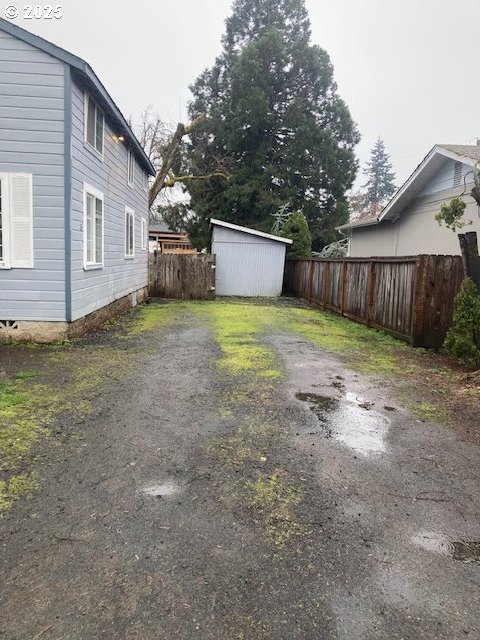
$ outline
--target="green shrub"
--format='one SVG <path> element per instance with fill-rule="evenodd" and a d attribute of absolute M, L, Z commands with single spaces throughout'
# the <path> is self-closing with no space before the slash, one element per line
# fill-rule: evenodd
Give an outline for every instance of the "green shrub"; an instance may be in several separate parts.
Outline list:
<path fill-rule="evenodd" d="M 455 307 L 452 327 L 450 329 L 446 337 L 444 345 L 447 352 L 461 361 L 470 365 L 480 365 L 480 297 L 474 283 L 470 278 L 466 278 L 463 283 L 460 291 L 455 299 Z"/>
<path fill-rule="evenodd" d="M 308 223 L 304 214 L 300 211 L 296 211 L 286 220 L 282 227 L 281 234 L 282 236 L 293 240 L 293 244 L 287 248 L 288 255 L 291 257 L 302 258 L 307 258 L 311 257 L 311 247 L 312 241 Z"/>

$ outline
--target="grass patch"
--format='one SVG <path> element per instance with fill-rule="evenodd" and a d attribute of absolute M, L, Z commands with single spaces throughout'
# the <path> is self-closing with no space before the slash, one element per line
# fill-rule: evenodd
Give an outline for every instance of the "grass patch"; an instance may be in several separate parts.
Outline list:
<path fill-rule="evenodd" d="M 370 373 L 380 375 L 386 375 L 399 372 L 400 368 L 396 360 L 396 352 L 410 349 L 407 345 L 380 331 L 370 329 L 360 324 L 333 314 L 312 309 L 296 308 L 286 308 L 280 310 L 276 317 L 278 321 L 277 325 L 302 336 L 324 349 L 347 356 L 349 361 L 355 369 L 364 373 Z"/>
<path fill-rule="evenodd" d="M 15 475 L 11 476 L 9 480 L 5 481 L 0 481 L 0 517 L 9 509 L 14 502 L 35 492 L 39 486 L 37 474 L 33 472 L 32 473 Z"/>
<path fill-rule="evenodd" d="M 422 420 L 440 422 L 445 422 L 448 418 L 448 412 L 444 409 L 427 402 L 416 402 L 409 404 L 408 407 L 412 414 L 419 419 Z"/>
<path fill-rule="evenodd" d="M 185 312 L 203 313 L 204 303 L 200 302 L 190 301 L 180 302 L 158 303 L 154 303 L 141 305 L 134 313 L 134 318 L 126 331 L 126 338 L 138 336 L 163 328 L 168 328 L 177 322 Z"/>
<path fill-rule="evenodd" d="M 266 536 L 277 548 L 282 548 L 292 537 L 302 535 L 304 531 L 304 527 L 296 521 L 294 510 L 300 503 L 302 499 L 301 491 L 288 483 L 279 472 L 270 476 L 262 475 L 254 482 L 247 484 L 250 491 L 249 501 L 251 506 L 260 512 L 264 520 Z"/>
<path fill-rule="evenodd" d="M 237 305 L 230 303 L 217 303 L 207 308 L 212 319 L 217 343 L 221 351 L 221 355 L 217 365 L 230 375 L 235 376 L 250 375 L 253 379 L 275 380 L 280 378 L 282 373 L 278 366 L 276 355 L 269 347 L 259 342 L 259 336 L 265 328 L 264 308 L 245 305 Z"/>

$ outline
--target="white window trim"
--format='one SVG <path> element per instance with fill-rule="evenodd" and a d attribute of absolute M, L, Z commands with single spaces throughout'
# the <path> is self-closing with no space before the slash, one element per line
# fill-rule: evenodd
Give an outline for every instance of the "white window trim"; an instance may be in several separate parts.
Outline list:
<path fill-rule="evenodd" d="M 10 246 L 11 242 L 10 227 L 10 201 L 9 178 L 9 173 L 0 173 L 0 180 L 2 180 L 2 237 L 4 257 L 0 262 L 0 269 L 11 269 L 11 250 Z"/>
<path fill-rule="evenodd" d="M 127 155 L 127 182 L 129 187 L 133 189 L 134 188 L 135 174 L 135 158 L 133 152 L 134 151 L 128 150 Z M 132 166 L 132 182 L 130 182 L 130 166 Z"/>
<path fill-rule="evenodd" d="M 141 230 L 142 234 L 141 245 L 142 250 L 144 251 L 148 249 L 148 236 L 147 238 L 148 230 L 148 225 L 146 217 L 142 217 L 141 220 Z"/>
<path fill-rule="evenodd" d="M 83 186 L 83 256 L 84 270 L 86 271 L 102 269 L 104 268 L 105 230 L 105 205 L 103 193 L 84 181 Z M 87 260 L 87 193 L 102 201 L 102 259 L 101 263 L 88 263 Z"/>
<path fill-rule="evenodd" d="M 149 191 L 149 174 L 145 171 L 143 171 L 143 183 L 144 189 L 146 192 L 147 194 Z"/>
<path fill-rule="evenodd" d="M 125 255 L 124 256 L 126 260 L 132 260 L 135 256 L 135 211 L 131 208 L 125 205 L 124 228 L 125 232 L 124 241 L 124 251 Z M 127 215 L 131 215 L 133 220 L 132 231 L 133 238 L 132 247 L 132 254 L 126 254 L 127 236 L 127 229 L 126 225 Z"/>
<path fill-rule="evenodd" d="M 102 109 L 98 105 L 94 98 L 87 92 L 84 92 L 84 144 L 86 148 L 96 155 L 99 159 L 104 160 L 105 144 L 105 115 Z M 90 96 L 95 104 L 95 108 L 99 110 L 102 114 L 102 120 L 103 124 L 102 131 L 102 153 L 99 152 L 94 145 L 91 144 L 87 139 L 87 130 L 88 108 L 88 100 Z M 95 116 L 95 123 L 96 121 L 96 114 Z"/>

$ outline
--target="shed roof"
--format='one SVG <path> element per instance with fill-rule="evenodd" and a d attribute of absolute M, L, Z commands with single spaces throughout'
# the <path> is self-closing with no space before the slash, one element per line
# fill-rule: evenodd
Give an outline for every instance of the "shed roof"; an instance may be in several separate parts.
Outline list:
<path fill-rule="evenodd" d="M 262 237 L 270 240 L 275 241 L 281 242 L 287 244 L 292 244 L 293 240 L 269 234 L 249 228 L 237 225 L 216 219 L 212 218 L 210 222 L 212 226 L 218 226 L 245 233 L 251 235 Z"/>
<path fill-rule="evenodd" d="M 118 135 L 124 135 L 130 143 L 139 161 L 150 175 L 155 175 L 155 170 L 140 143 L 137 139 L 120 110 L 104 86 L 88 63 L 79 57 L 56 45 L 0 17 L 0 29 L 12 36 L 17 38 L 41 50 L 67 64 L 76 71 L 83 80 L 98 93 L 108 110 L 109 115 L 114 119 L 118 127 Z"/>

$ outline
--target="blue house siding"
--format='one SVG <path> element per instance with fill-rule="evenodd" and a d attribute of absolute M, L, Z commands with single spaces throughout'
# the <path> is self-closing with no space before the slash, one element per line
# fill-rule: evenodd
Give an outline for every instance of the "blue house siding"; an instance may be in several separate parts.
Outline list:
<path fill-rule="evenodd" d="M 34 268 L 0 269 L 0 319 L 23 320 L 65 321 L 65 252 L 64 203 L 65 199 L 64 114 L 64 64 L 48 54 L 0 30 L 0 91 L 2 95 L 0 103 L 0 172 L 33 174 L 33 228 Z"/>
<path fill-rule="evenodd" d="M 147 286 L 148 282 L 148 251 L 142 249 L 141 228 L 141 217 L 148 219 L 148 195 L 144 187 L 143 170 L 135 160 L 134 189 L 129 187 L 127 181 L 127 169 L 128 147 L 114 138 L 118 133 L 105 113 L 104 154 L 103 160 L 84 142 L 84 94 L 86 89 L 80 81 L 72 76 L 72 189 L 71 235 L 72 285 L 72 321 L 80 318 L 122 297 Z M 104 265 L 102 269 L 84 270 L 83 189 L 84 182 L 99 190 L 104 195 Z M 135 256 L 130 259 L 125 259 L 125 205 L 135 210 Z"/>

